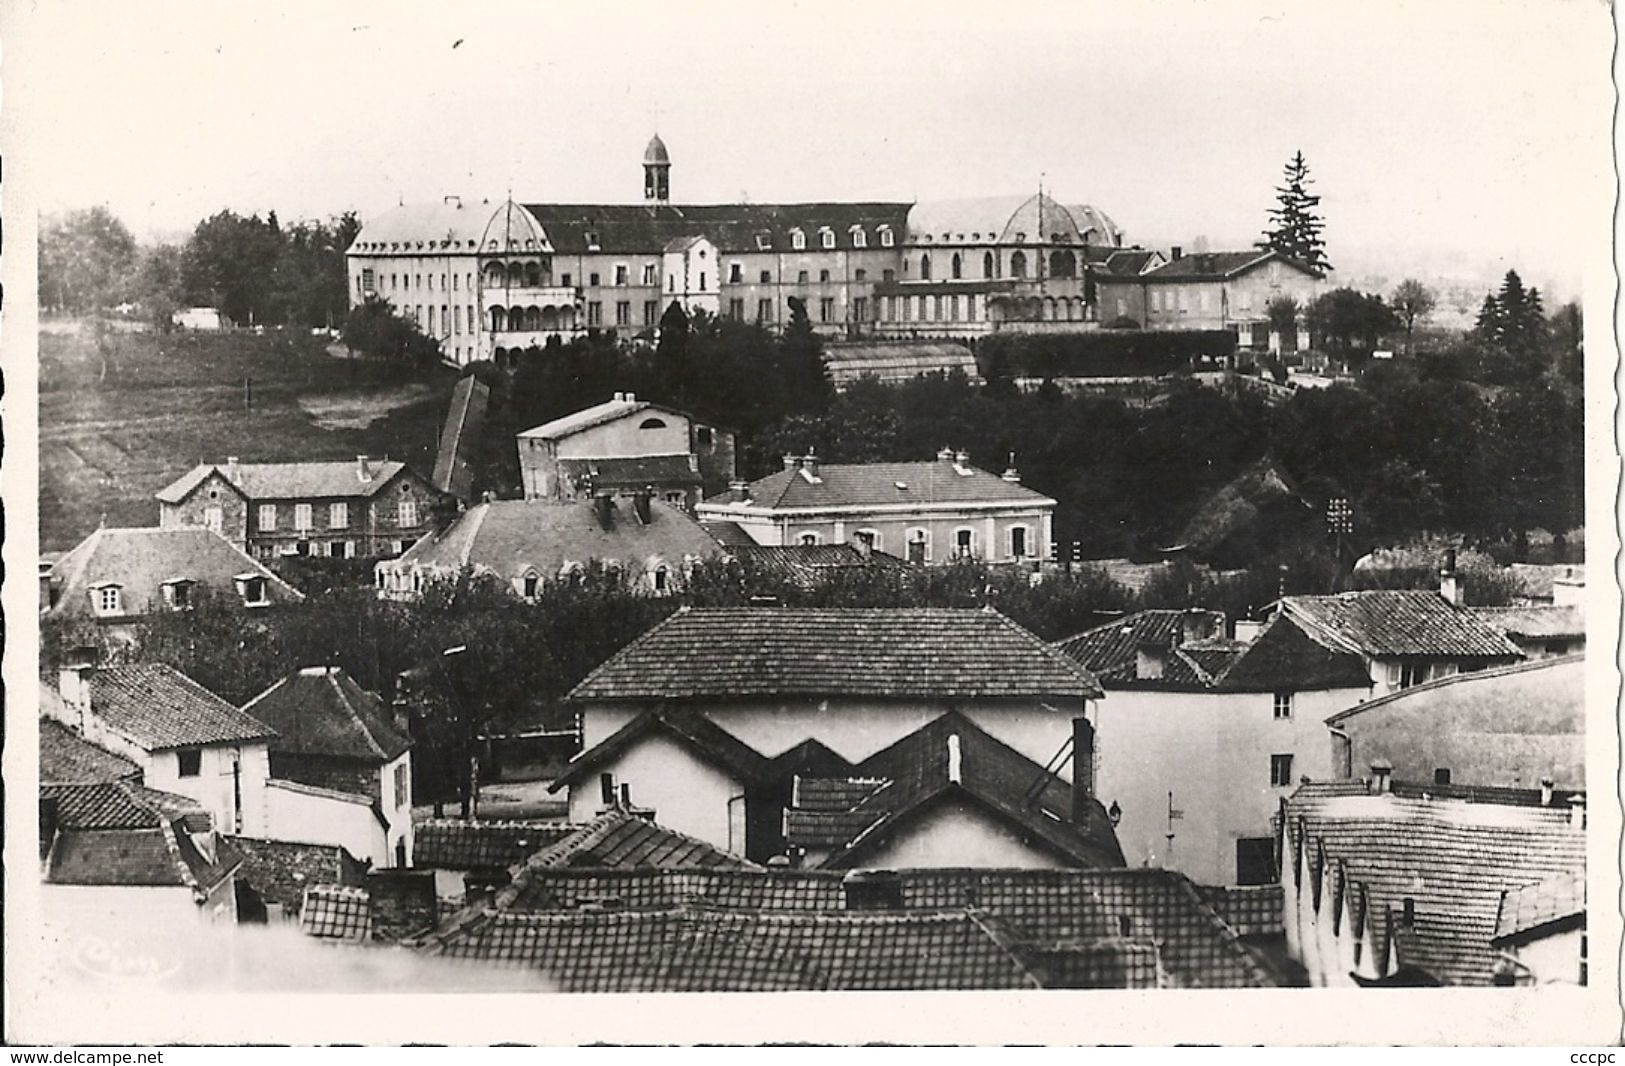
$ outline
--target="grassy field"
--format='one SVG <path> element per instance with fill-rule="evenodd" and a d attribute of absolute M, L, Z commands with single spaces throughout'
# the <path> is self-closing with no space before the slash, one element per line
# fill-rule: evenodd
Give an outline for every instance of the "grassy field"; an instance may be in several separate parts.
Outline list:
<path fill-rule="evenodd" d="M 429 474 L 454 375 L 443 368 L 421 373 L 329 355 L 323 338 L 301 335 L 113 333 L 100 345 L 88 324 L 72 332 L 58 326 L 40 335 L 40 533 L 43 552 L 70 548 L 105 520 L 107 526 L 156 525 L 159 511 L 152 494 L 199 462 L 338 459 L 364 454 L 404 460 Z"/>

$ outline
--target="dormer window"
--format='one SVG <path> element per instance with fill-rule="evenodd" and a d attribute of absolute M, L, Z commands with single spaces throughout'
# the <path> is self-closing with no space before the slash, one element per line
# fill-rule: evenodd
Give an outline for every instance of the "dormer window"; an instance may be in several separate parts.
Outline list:
<path fill-rule="evenodd" d="M 894 235 L 892 230 L 888 227 L 883 226 L 880 230 L 881 245 L 884 247 L 892 247 L 894 244 Z"/>
<path fill-rule="evenodd" d="M 853 248 L 865 248 L 867 245 L 866 231 L 860 226 L 855 225 L 849 230 Z"/>
<path fill-rule="evenodd" d="M 588 251 L 600 251 L 600 246 L 599 233 L 596 231 L 586 231 L 585 236 L 585 240 Z"/>
<path fill-rule="evenodd" d="M 533 572 L 529 572 L 524 575 L 522 583 L 522 594 L 527 599 L 535 599 L 539 593 L 541 585 L 541 580 L 539 574 Z"/>
<path fill-rule="evenodd" d="M 806 241 L 804 232 L 798 228 L 791 231 L 791 239 L 792 249 L 798 251 L 805 250 L 806 246 Z"/>
<path fill-rule="evenodd" d="M 122 587 L 115 584 L 102 584 L 91 588 L 90 593 L 93 605 L 97 613 L 101 615 L 116 615 L 122 613 Z"/>
<path fill-rule="evenodd" d="M 827 250 L 834 249 L 836 245 L 834 232 L 827 227 L 820 230 L 820 237 L 821 247 Z"/>
<path fill-rule="evenodd" d="M 772 248 L 771 236 L 767 233 L 758 233 L 756 236 L 756 245 L 759 251 L 770 251 Z"/>
<path fill-rule="evenodd" d="M 265 576 L 258 574 L 244 574 L 236 576 L 234 580 L 240 596 L 246 606 L 265 606 L 270 602 L 267 596 L 267 582 Z"/>
<path fill-rule="evenodd" d="M 651 575 L 652 586 L 655 592 L 663 593 L 669 590 L 670 580 L 670 570 L 666 565 L 662 564 L 655 568 Z"/>
<path fill-rule="evenodd" d="M 161 588 L 164 601 L 173 610 L 187 610 L 195 604 L 194 590 L 195 582 L 187 579 L 174 579 L 163 584 Z"/>

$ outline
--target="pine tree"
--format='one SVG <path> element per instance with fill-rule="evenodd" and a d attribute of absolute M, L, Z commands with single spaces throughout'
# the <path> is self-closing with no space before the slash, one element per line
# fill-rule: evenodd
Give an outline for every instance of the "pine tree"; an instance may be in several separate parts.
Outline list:
<path fill-rule="evenodd" d="M 1321 198 L 1307 190 L 1312 183 L 1303 154 L 1300 150 L 1284 167 L 1284 184 L 1276 189 L 1277 206 L 1268 211 L 1271 223 L 1257 247 L 1272 249 L 1321 271 L 1333 270 L 1324 254 L 1323 221 L 1316 211 Z"/>

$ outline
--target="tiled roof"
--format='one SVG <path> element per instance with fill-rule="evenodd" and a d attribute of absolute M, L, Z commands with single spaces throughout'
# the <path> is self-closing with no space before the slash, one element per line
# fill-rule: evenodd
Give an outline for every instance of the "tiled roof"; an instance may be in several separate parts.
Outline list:
<path fill-rule="evenodd" d="M 113 729 L 152 752 L 199 745 L 268 741 L 276 735 L 275 731 L 165 663 L 140 663 L 95 669 L 90 679 L 92 713 Z"/>
<path fill-rule="evenodd" d="M 1210 280 L 1233 277 L 1265 262 L 1278 261 L 1314 277 L 1322 276 L 1300 262 L 1275 251 L 1263 249 L 1254 249 L 1244 251 L 1188 253 L 1141 276 L 1137 280 L 1156 282 Z"/>
<path fill-rule="evenodd" d="M 564 479 L 577 485 L 591 484 L 594 489 L 636 489 L 651 485 L 684 484 L 699 485 L 702 481 L 696 457 L 689 453 L 610 458 L 574 459 L 560 459 L 557 464 Z"/>
<path fill-rule="evenodd" d="M 64 830 L 59 832 L 49 851 L 44 878 L 48 883 L 62 885 L 163 887 L 184 886 L 203 891 L 211 890 L 241 867 L 242 858 L 227 842 L 219 841 L 213 861 L 202 853 L 178 821 L 165 820 L 155 827 L 95 830 Z"/>
<path fill-rule="evenodd" d="M 42 716 L 39 720 L 39 784 L 77 784 L 139 779 L 143 773 L 136 764 L 123 757 L 90 742 L 61 722 Z M 47 691 L 41 693 L 42 698 L 53 695 Z"/>
<path fill-rule="evenodd" d="M 951 458 L 923 462 L 847 464 L 818 464 L 816 476 L 803 469 L 783 470 L 749 484 L 750 500 L 733 504 L 727 492 L 705 500 L 708 518 L 726 518 L 729 507 L 741 508 L 810 511 L 987 504 L 1040 507 L 1053 506 L 1055 501 L 1019 483 L 971 466 L 958 467 Z"/>
<path fill-rule="evenodd" d="M 1126 249 L 1112 252 L 1106 260 L 1105 265 L 1109 274 L 1116 277 L 1137 277 L 1159 253 L 1151 250 L 1137 249 Z"/>
<path fill-rule="evenodd" d="M 606 529 L 592 499 L 567 501 L 536 500 L 484 502 L 466 510 L 449 528 L 421 539 L 400 558 L 379 566 L 407 571 L 416 566 L 456 573 L 466 566 L 489 571 L 511 581 L 533 572 L 544 579 L 559 575 L 566 563 L 584 564 L 592 560 L 635 565 L 640 572 L 648 559 L 661 558 L 676 568 L 688 557 L 702 558 L 719 554 L 718 543 L 681 510 L 656 499 L 650 502 L 652 521 L 645 526 L 628 503 L 611 501 L 611 521 Z"/>
<path fill-rule="evenodd" d="M 417 824 L 414 828 L 413 858 L 416 866 L 452 870 L 484 870 L 510 867 L 523 861 L 536 852 L 575 832 L 579 826 L 563 822 L 492 822 L 432 819 Z"/>
<path fill-rule="evenodd" d="M 372 933 L 372 918 L 371 897 L 366 888 L 327 884 L 310 886 L 306 889 L 299 915 L 300 928 L 307 935 L 323 939 L 357 942 L 370 941 Z"/>
<path fill-rule="evenodd" d="M 756 546 L 756 542 L 737 522 L 725 520 L 705 520 L 700 523 L 701 527 L 721 545 L 726 548 L 751 547 Z"/>
<path fill-rule="evenodd" d="M 1586 832 L 1571 825 L 1568 812 L 1551 808 L 1413 798 L 1391 794 L 1349 795 L 1346 789 L 1306 783 L 1293 794 L 1284 811 L 1289 856 L 1304 855 L 1307 868 L 1298 892 L 1334 893 L 1333 898 L 1351 899 L 1363 908 L 1380 960 L 1389 960 L 1406 898 L 1415 901 L 1415 922 L 1406 932 L 1411 948 L 1400 942 L 1398 964 L 1420 968 L 1447 984 L 1484 985 L 1490 982 L 1496 954 L 1491 947 L 1503 892 L 1566 874 L 1584 875 Z"/>
<path fill-rule="evenodd" d="M 1207 644 L 1196 658 L 1183 654 L 1180 644 L 1186 611 L 1155 609 L 1134 613 L 1055 643 L 1055 648 L 1091 671 L 1109 687 L 1138 687 L 1195 690 L 1209 688 L 1214 670 L 1239 653 L 1240 647 L 1229 644 Z M 1164 669 L 1161 678 L 1141 678 L 1137 676 L 1138 649 L 1147 646 L 1161 649 L 1164 657 Z"/>
<path fill-rule="evenodd" d="M 973 383 L 980 383 L 979 370 L 973 354 L 967 346 L 938 342 L 903 343 L 826 344 L 823 357 L 826 372 L 832 383 L 839 387 L 863 378 L 871 378 L 884 383 L 907 382 L 919 377 L 934 374 L 962 373 Z"/>
<path fill-rule="evenodd" d="M 1280 609 L 1295 620 L 1313 638 L 1340 649 L 1377 657 L 1400 656 L 1456 656 L 1474 658 L 1521 658 L 1521 652 L 1504 635 L 1432 591 L 1370 590 L 1314 596 L 1288 596 L 1279 601 Z"/>
<path fill-rule="evenodd" d="M 373 251 L 369 246 L 377 243 L 419 245 L 426 241 L 456 240 L 459 245 L 468 244 L 470 253 L 477 248 L 492 219 L 494 211 L 501 211 L 504 205 L 472 204 L 465 205 L 459 198 L 450 202 L 442 201 L 396 206 L 365 222 L 351 248 L 352 253 L 364 250 Z M 377 250 L 378 254 L 387 254 L 388 248 Z"/>
<path fill-rule="evenodd" d="M 293 842 L 234 836 L 225 837 L 244 860 L 238 875 L 267 902 L 279 904 L 290 915 L 298 913 L 302 907 L 306 889 L 315 885 L 355 885 L 361 883 L 365 866 L 341 846 Z"/>
<path fill-rule="evenodd" d="M 1467 613 L 1509 637 L 1531 639 L 1577 638 L 1587 634 L 1583 609 L 1579 606 L 1563 605 L 1532 605 L 1508 607 L 1468 607 Z"/>
<path fill-rule="evenodd" d="M 1576 873 L 1556 875 L 1536 883 L 1505 891 L 1498 911 L 1493 940 L 1497 942 L 1521 938 L 1553 924 L 1586 914 L 1586 878 Z"/>
<path fill-rule="evenodd" d="M 785 811 L 786 842 L 801 846 L 834 846 L 826 865 L 835 869 L 857 866 L 878 847 L 908 831 L 909 822 L 944 802 L 967 801 L 1007 826 L 1029 844 L 1074 864 L 1095 867 L 1120 867 L 1124 860 L 1110 820 L 1097 799 L 1085 804 L 1087 820 L 1082 825 L 1073 820 L 1073 789 L 1065 782 L 1046 774 L 1044 768 L 984 732 L 963 715 L 949 712 L 860 763 L 855 772 L 856 781 L 828 782 L 800 779 L 796 796 L 805 804 Z M 835 808 L 836 795 L 844 790 L 856 799 L 845 809 Z"/>
<path fill-rule="evenodd" d="M 1216 679 L 1216 688 L 1221 691 L 1269 692 L 1282 691 L 1312 691 L 1344 688 L 1369 689 L 1372 683 L 1361 655 L 1326 647 L 1304 632 L 1290 615 L 1280 614 L 1270 620 L 1247 647 Z"/>
<path fill-rule="evenodd" d="M 278 734 L 269 747 L 273 753 L 322 756 L 361 760 L 378 764 L 390 762 L 411 748 L 412 740 L 394 726 L 390 710 L 379 697 L 361 688 L 347 673 L 338 668 L 319 667 L 302 669 L 281 679 L 244 706 L 243 712 L 266 724 Z"/>
<path fill-rule="evenodd" d="M 549 790 L 555 792 L 586 780 L 601 767 L 614 761 L 621 754 L 649 735 L 658 735 L 671 739 L 709 764 L 723 770 L 742 784 L 759 784 L 771 779 L 771 761 L 702 714 L 687 708 L 660 707 L 648 709 L 593 747 L 577 755 L 562 774 L 552 784 Z"/>
<path fill-rule="evenodd" d="M 754 864 L 704 842 L 619 809 L 610 809 L 600 814 L 592 821 L 537 851 L 525 860 L 527 867 L 548 868 L 569 866 L 605 869 L 654 867 L 676 869 L 712 867 L 749 867 Z"/>
<path fill-rule="evenodd" d="M 916 913 L 973 912 L 1003 928 L 1005 944 L 1024 957 L 1104 938 L 1130 937 L 1156 943 L 1168 985 L 1192 988 L 1234 988 L 1268 986 L 1272 979 L 1186 878 L 1176 872 L 1156 869 L 1067 870 L 926 869 L 897 871 L 901 909 L 874 911 L 847 911 L 841 871 L 712 868 L 681 870 L 526 869 L 492 907 L 462 917 L 447 926 L 435 944 L 471 957 L 502 957 L 501 934 L 478 932 L 480 922 L 505 921 L 520 929 L 524 916 L 596 918 L 631 913 L 694 909 L 767 915 L 868 915 L 895 920 Z M 912 987 L 936 987 L 927 978 Z M 471 936 L 475 939 L 459 949 L 458 941 Z"/>
<path fill-rule="evenodd" d="M 809 251 L 821 248 L 817 233 L 826 227 L 833 231 L 837 250 L 854 248 L 851 226 L 865 229 L 869 247 L 879 247 L 878 230 L 885 224 L 901 239 L 910 205 L 901 203 L 818 203 L 784 204 L 755 203 L 703 205 L 647 204 L 526 204 L 526 209 L 542 224 L 557 254 L 574 255 L 589 251 L 588 233 L 595 235 L 599 253 L 656 253 L 674 238 L 703 234 L 723 253 L 756 253 L 759 249 L 758 236 L 765 237 L 772 251 L 791 252 L 792 230 L 801 229 Z"/>
<path fill-rule="evenodd" d="M 901 559 L 883 552 L 872 551 L 866 556 L 856 546 L 848 544 L 767 546 L 753 545 L 734 548 L 733 552 L 750 577 L 790 583 L 799 587 L 811 588 L 834 573 L 850 573 L 856 570 L 906 570 L 910 565 Z"/>
<path fill-rule="evenodd" d="M 234 470 L 226 465 L 204 464 L 196 467 L 155 494 L 161 502 L 180 503 L 212 474 L 218 472 L 252 501 L 295 499 L 310 500 L 330 498 L 370 498 L 390 484 L 406 468 L 403 462 L 372 458 L 364 470 L 358 460 L 272 463 L 238 463 Z"/>
<path fill-rule="evenodd" d="M 439 441 L 432 481 L 435 488 L 465 502 L 471 502 L 474 494 L 477 454 L 481 444 L 490 391 L 488 386 L 470 373 L 459 380 L 453 391 L 446 422 Z"/>
<path fill-rule="evenodd" d="M 200 528 L 100 528 L 60 559 L 51 570 L 50 578 L 57 601 L 50 614 L 75 617 L 92 616 L 91 589 L 110 583 L 121 587 L 121 615 L 125 617 L 169 609 L 162 591 L 163 584 L 180 580 L 196 581 L 212 595 L 235 602 L 240 599 L 235 582 L 237 575 L 251 574 L 265 579 L 267 598 L 277 603 L 300 602 L 303 595 L 216 532 Z"/>
<path fill-rule="evenodd" d="M 1040 987 L 1015 954 L 1003 946 L 973 912 L 855 915 L 746 913 L 685 908 L 668 912 L 525 914 L 500 913 L 487 916 L 439 949 L 449 956 L 539 967 L 556 988 L 569 992 L 749 992 L 811 990 L 1019 989 Z"/>
<path fill-rule="evenodd" d="M 932 697 L 969 699 L 1028 696 L 1097 697 L 1103 692 L 1092 674 L 992 609 L 765 608 L 682 608 L 593 671 L 570 694 L 576 700 L 717 698 L 765 696 L 866 696 L 888 698 Z"/>
<path fill-rule="evenodd" d="M 187 797 L 148 788 L 135 781 L 124 780 L 82 784 L 41 784 L 40 802 L 52 804 L 54 825 L 64 829 L 85 830 L 103 830 L 157 828 L 167 819 L 182 818 L 189 829 L 204 831 L 208 828 L 210 819 L 199 803 Z"/>

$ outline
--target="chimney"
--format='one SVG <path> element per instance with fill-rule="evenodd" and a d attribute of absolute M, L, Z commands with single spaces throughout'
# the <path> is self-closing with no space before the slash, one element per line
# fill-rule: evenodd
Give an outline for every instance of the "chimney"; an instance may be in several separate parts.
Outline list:
<path fill-rule="evenodd" d="M 1572 796 L 1569 800 L 1570 825 L 1577 829 L 1585 829 L 1587 825 L 1586 814 L 1586 796 L 1582 793 Z"/>
<path fill-rule="evenodd" d="M 1377 759 L 1370 764 L 1371 778 L 1369 793 L 1377 795 L 1388 794 L 1391 789 L 1392 765 L 1387 759 Z"/>
<path fill-rule="evenodd" d="M 819 476 L 819 462 L 814 450 L 810 449 L 801 462 L 801 469 L 805 472 L 809 479 L 816 480 Z"/>
<path fill-rule="evenodd" d="M 593 496 L 593 505 L 597 519 L 601 527 L 607 531 L 614 528 L 614 519 L 613 515 L 614 505 L 613 500 L 607 495 Z"/>
<path fill-rule="evenodd" d="M 842 885 L 845 909 L 854 911 L 899 910 L 903 908 L 902 887 L 898 873 L 888 870 L 853 870 L 846 873 L 842 879 Z"/>
<path fill-rule="evenodd" d="M 1171 252 L 1170 259 L 1172 261 L 1179 261 L 1183 256 L 1183 250 L 1181 246 L 1176 245 L 1171 247 L 1170 252 Z"/>
<path fill-rule="evenodd" d="M 616 804 L 617 792 L 613 773 L 600 773 L 600 780 L 601 798 L 602 806 L 606 809 L 613 808 Z"/>
<path fill-rule="evenodd" d="M 1158 680 L 1164 676 L 1167 657 L 1167 649 L 1159 644 L 1140 644 L 1136 650 L 1135 678 L 1139 680 Z"/>
<path fill-rule="evenodd" d="M 1219 612 L 1196 609 L 1184 611 L 1180 619 L 1178 634 L 1178 645 L 1209 639 L 1224 632 L 1224 616 Z"/>
<path fill-rule="evenodd" d="M 956 466 L 964 467 L 969 464 L 970 457 L 968 452 L 964 450 L 958 450 L 955 454 L 954 459 Z"/>
<path fill-rule="evenodd" d="M 1542 778 L 1540 782 L 1541 790 L 1541 806 L 1546 807 L 1552 806 L 1554 797 L 1554 781 L 1550 776 Z"/>
<path fill-rule="evenodd" d="M 630 810 L 632 806 L 632 802 L 630 796 L 630 785 L 624 783 L 619 786 L 619 805 L 622 810 Z"/>
<path fill-rule="evenodd" d="M 636 398 L 633 392 L 627 391 L 629 392 L 624 393 L 624 400 L 629 403 L 636 402 Z"/>
<path fill-rule="evenodd" d="M 1235 622 L 1234 631 L 1235 640 L 1250 643 L 1256 639 L 1263 627 L 1264 623 L 1254 620 L 1243 620 L 1239 619 Z"/>
<path fill-rule="evenodd" d="M 937 454 L 938 461 L 952 462 L 956 456 L 953 448 L 945 446 Z"/>
<path fill-rule="evenodd" d="M 647 526 L 652 523 L 652 490 L 647 488 L 635 494 L 633 498 L 634 510 L 639 521 L 642 525 Z"/>
<path fill-rule="evenodd" d="M 229 481 L 235 484 L 240 484 L 241 480 L 239 458 L 235 456 L 229 456 L 226 462 L 226 475 Z"/>
<path fill-rule="evenodd" d="M 1567 576 L 1555 579 L 1553 583 L 1553 606 L 1579 606 L 1583 602 L 1585 585 L 1584 578 L 1573 575 L 1572 571 Z"/>
<path fill-rule="evenodd" d="M 744 503 L 751 501 L 751 495 L 749 485 L 745 480 L 737 478 L 729 482 L 729 496 L 731 502 Z"/>
<path fill-rule="evenodd" d="M 782 458 L 784 471 L 795 471 L 800 466 L 800 460 L 798 456 L 787 453 Z"/>
<path fill-rule="evenodd" d="M 1009 459 L 1007 467 L 1002 476 L 1002 480 L 1016 484 L 1020 484 L 1021 478 L 1016 466 L 1015 459 L 1015 452 L 1009 453 Z"/>
<path fill-rule="evenodd" d="M 1073 718 L 1072 791 L 1073 801 L 1072 820 L 1079 825 L 1086 823 L 1089 803 L 1094 797 L 1095 788 L 1094 779 L 1094 727 L 1086 717 Z"/>
<path fill-rule="evenodd" d="M 956 732 L 947 737 L 947 773 L 948 781 L 953 784 L 962 784 L 962 756 L 960 738 Z"/>
<path fill-rule="evenodd" d="M 373 476 L 370 457 L 365 455 L 357 455 L 357 463 L 358 477 L 363 483 L 371 480 Z"/>
<path fill-rule="evenodd" d="M 97 653 L 95 649 L 87 646 L 78 646 L 69 652 L 59 672 L 59 693 L 69 718 L 64 724 L 75 728 L 82 734 L 86 733 L 87 720 L 91 707 L 91 681 L 96 671 Z"/>
<path fill-rule="evenodd" d="M 1440 574 L 1440 595 L 1454 606 L 1462 606 L 1461 588 L 1456 566 L 1457 554 L 1455 548 L 1446 549 L 1444 564 Z"/>

